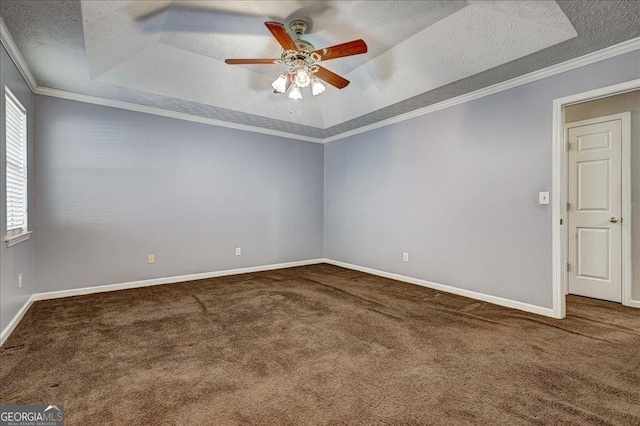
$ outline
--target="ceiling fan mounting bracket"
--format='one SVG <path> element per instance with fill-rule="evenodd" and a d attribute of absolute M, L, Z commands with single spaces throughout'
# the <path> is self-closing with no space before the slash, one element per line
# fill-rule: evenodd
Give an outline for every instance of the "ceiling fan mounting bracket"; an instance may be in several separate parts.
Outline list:
<path fill-rule="evenodd" d="M 307 23 L 305 21 L 301 20 L 295 20 L 290 22 L 289 26 L 290 30 L 297 36 L 298 39 L 302 35 L 307 31 L 309 27 Z"/>
<path fill-rule="evenodd" d="M 313 45 L 307 41 L 300 38 L 309 28 L 307 22 L 300 20 L 294 20 L 290 22 L 289 27 L 292 33 L 294 33 L 296 37 L 294 41 L 297 47 L 301 51 L 314 51 L 315 49 Z"/>

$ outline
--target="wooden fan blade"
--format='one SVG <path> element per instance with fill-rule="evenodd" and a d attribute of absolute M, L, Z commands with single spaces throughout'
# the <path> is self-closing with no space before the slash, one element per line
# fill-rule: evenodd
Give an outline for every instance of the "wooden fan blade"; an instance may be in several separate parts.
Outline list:
<path fill-rule="evenodd" d="M 226 59 L 225 62 L 227 64 L 275 64 L 280 62 L 280 60 L 278 59 L 261 58 L 257 59 Z"/>
<path fill-rule="evenodd" d="M 287 31 L 285 26 L 281 23 L 269 21 L 264 23 L 282 47 L 286 50 L 291 50 L 298 51 L 298 48 L 290 35 Z"/>
<path fill-rule="evenodd" d="M 321 66 L 318 66 L 318 71 L 314 75 L 320 79 L 340 89 L 345 87 L 351 82 L 332 72 Z"/>
<path fill-rule="evenodd" d="M 314 52 L 320 55 L 322 61 L 343 57 L 356 55 L 366 53 L 368 50 L 366 43 L 362 39 L 352 41 L 318 50 Z"/>

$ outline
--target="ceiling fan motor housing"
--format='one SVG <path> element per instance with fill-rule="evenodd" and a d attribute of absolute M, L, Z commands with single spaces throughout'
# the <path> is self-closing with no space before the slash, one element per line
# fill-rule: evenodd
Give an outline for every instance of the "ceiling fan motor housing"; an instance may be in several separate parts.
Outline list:
<path fill-rule="evenodd" d="M 300 39 L 296 39 L 295 42 L 299 50 L 315 51 L 313 50 L 315 50 L 314 46 L 310 43 L 304 40 Z"/>
<path fill-rule="evenodd" d="M 293 67 L 312 66 L 316 62 L 322 60 L 319 54 L 311 50 L 304 49 L 299 51 L 289 50 L 284 51 L 281 57 L 281 61 L 285 64 Z"/>

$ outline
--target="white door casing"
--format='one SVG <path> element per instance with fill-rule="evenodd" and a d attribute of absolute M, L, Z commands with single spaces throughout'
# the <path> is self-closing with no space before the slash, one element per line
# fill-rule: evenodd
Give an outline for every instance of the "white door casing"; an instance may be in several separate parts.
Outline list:
<path fill-rule="evenodd" d="M 611 116 L 567 124 L 569 149 L 568 158 L 568 256 L 569 268 L 568 275 L 569 293 L 584 296 L 617 302 L 622 302 L 622 187 L 622 119 Z"/>
<path fill-rule="evenodd" d="M 631 80 L 559 98 L 553 100 L 552 127 L 552 179 L 553 187 L 551 207 L 552 211 L 552 257 L 553 317 L 558 318 L 566 318 L 566 297 L 568 286 L 568 213 L 567 208 L 568 194 L 568 174 L 567 127 L 565 123 L 565 107 L 580 103 L 640 89 L 640 79 Z M 633 298 L 632 289 L 633 285 L 631 236 L 632 220 L 631 189 L 632 185 L 631 168 L 631 112 L 623 112 L 611 117 L 622 119 L 623 135 L 623 174 L 622 191 L 624 220 L 622 224 L 623 242 L 623 250 L 622 304 L 631 307 L 640 308 L 640 300 Z"/>

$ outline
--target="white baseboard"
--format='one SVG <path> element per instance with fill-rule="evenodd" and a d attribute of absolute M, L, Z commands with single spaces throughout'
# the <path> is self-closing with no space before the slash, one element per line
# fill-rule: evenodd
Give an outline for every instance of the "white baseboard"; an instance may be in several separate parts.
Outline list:
<path fill-rule="evenodd" d="M 634 299 L 630 300 L 629 299 L 628 303 L 627 303 L 623 305 L 636 308 L 640 308 L 640 300 L 632 300 Z"/>
<path fill-rule="evenodd" d="M 143 287 L 190 281 L 218 277 L 288 268 L 323 263 L 326 259 L 319 258 L 309 260 L 242 268 L 177 276 L 113 284 L 41 293 L 33 294 L 5 328 L 0 335 L 0 345 L 1 347 L 26 313 L 33 302 L 37 301 L 68 297 Z"/>
<path fill-rule="evenodd" d="M 326 263 L 383 277 L 418 285 L 437 290 L 520 310 L 550 317 L 557 318 L 552 309 L 463 289 L 406 276 L 382 271 L 325 258 L 318 258 L 309 260 L 267 265 L 186 275 L 113 284 L 34 294 L 28 299 L 20 310 L 0 334 L 0 345 L 1 347 L 28 310 L 32 303 L 36 301 L 105 292 L 196 280 L 217 277 L 303 266 L 322 263 Z M 640 301 L 631 301 L 629 306 L 640 308 Z"/>
<path fill-rule="evenodd" d="M 158 285 L 190 281 L 210 278 L 264 271 L 281 269 L 321 263 L 325 260 L 320 258 L 309 260 L 267 265 L 209 272 L 145 280 L 81 288 L 33 294 L 34 301 L 41 300 L 45 300 L 97 293 L 144 287 Z"/>
<path fill-rule="evenodd" d="M 463 289 L 419 279 L 382 271 L 329 259 L 323 259 L 326 263 L 375 275 L 422 286 L 437 290 L 462 296 L 487 302 L 498 305 L 555 318 L 559 318 L 554 315 L 553 309 L 538 306 L 486 294 Z"/>
<path fill-rule="evenodd" d="M 0 334 L 0 346 L 2 346 L 9 336 L 13 331 L 24 316 L 30 307 L 34 300 L 32 294 L 27 300 L 14 317 L 2 331 Z"/>

